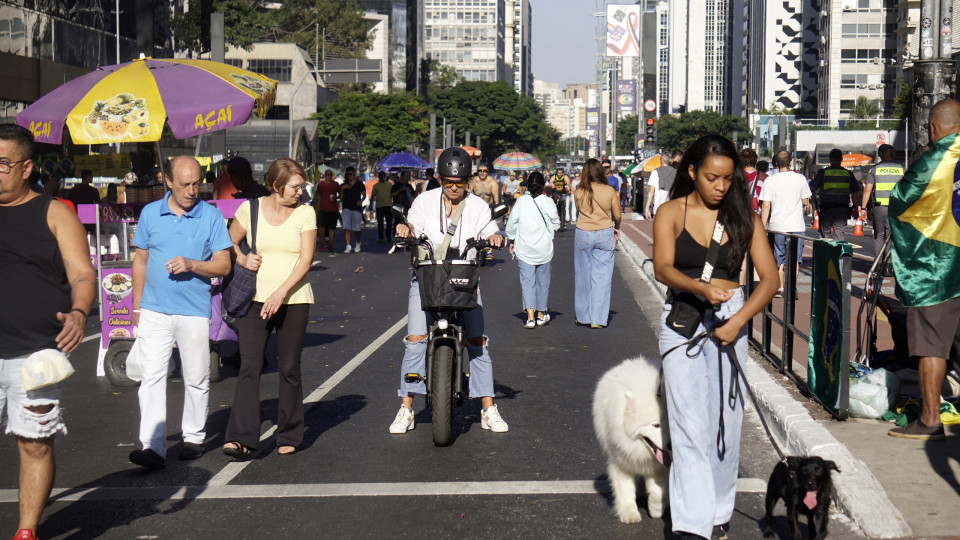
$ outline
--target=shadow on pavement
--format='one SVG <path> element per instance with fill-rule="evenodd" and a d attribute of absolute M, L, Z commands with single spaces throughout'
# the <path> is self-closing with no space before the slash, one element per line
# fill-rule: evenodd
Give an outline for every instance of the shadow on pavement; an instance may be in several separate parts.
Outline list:
<path fill-rule="evenodd" d="M 311 446 L 325 432 L 347 421 L 367 406 L 367 398 L 361 395 L 351 394 L 337 397 L 333 400 L 316 402 L 305 414 L 305 430 L 303 442 L 297 452 L 302 452 Z"/>
<path fill-rule="evenodd" d="M 136 478 L 164 475 L 163 471 L 150 471 L 138 468 L 115 472 L 83 485 L 72 488 L 51 498 L 50 503 L 55 504 L 58 500 L 92 488 L 91 492 L 82 496 L 80 500 L 71 503 L 42 519 L 38 532 L 45 538 L 60 537 L 78 540 L 100 538 L 114 530 L 131 524 L 138 519 L 158 514 L 174 514 L 184 509 L 195 500 L 197 494 L 202 493 L 203 485 L 213 476 L 210 472 L 199 468 L 187 467 L 192 470 L 191 476 L 197 478 L 199 482 L 194 488 L 185 490 L 184 498 L 177 500 L 156 499 L 100 500 L 96 488 L 109 485 L 126 483 L 131 477 Z M 176 486 L 170 486 L 170 495 L 182 488 Z"/>

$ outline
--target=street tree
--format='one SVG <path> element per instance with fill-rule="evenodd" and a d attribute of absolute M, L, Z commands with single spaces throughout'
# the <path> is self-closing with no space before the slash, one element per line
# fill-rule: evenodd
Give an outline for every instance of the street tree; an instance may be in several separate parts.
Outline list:
<path fill-rule="evenodd" d="M 519 94 L 505 82 L 465 81 L 438 93 L 432 106 L 438 117 L 445 118 L 448 124 L 452 124 L 458 135 L 467 131 L 481 137 L 481 151 L 490 159 L 509 151 L 521 151 L 533 153 L 542 159 L 561 151 L 559 142 L 560 132 L 547 122 L 543 111 L 533 98 Z"/>
<path fill-rule="evenodd" d="M 318 119 L 318 136 L 333 141 L 341 139 L 352 145 L 356 152 L 358 164 L 365 162 L 369 170 L 381 157 L 393 152 L 408 150 L 410 146 L 422 141 L 427 135 L 428 127 L 424 120 L 427 111 L 417 98 L 403 93 L 387 94 L 348 92 L 343 94 L 310 117 Z"/>
<path fill-rule="evenodd" d="M 636 138 L 638 127 L 638 115 L 629 115 L 619 120 L 617 124 L 616 139 L 617 155 L 632 154 L 636 145 Z"/>
<path fill-rule="evenodd" d="M 732 139 L 735 132 L 740 144 L 746 143 L 752 140 L 753 136 L 745 119 L 739 116 L 723 115 L 715 111 L 694 110 L 677 115 L 662 116 L 658 119 L 657 124 L 658 143 L 665 151 L 683 151 L 700 137 L 711 134 L 718 134 Z"/>
<path fill-rule="evenodd" d="M 213 11 L 224 14 L 224 31 L 226 44 L 249 50 L 257 41 L 284 42 L 293 42 L 311 53 L 319 47 L 317 29 L 326 29 L 326 38 L 320 37 L 324 42 L 329 56 L 350 58 L 360 56 L 369 48 L 371 41 L 368 31 L 368 24 L 363 18 L 363 14 L 355 0 L 288 0 L 283 2 L 278 9 L 267 8 L 265 0 L 213 0 Z M 166 21 L 173 35 L 174 47 L 179 52 L 189 51 L 196 54 L 208 52 L 201 34 L 200 9 L 192 9 L 171 15 Z"/>

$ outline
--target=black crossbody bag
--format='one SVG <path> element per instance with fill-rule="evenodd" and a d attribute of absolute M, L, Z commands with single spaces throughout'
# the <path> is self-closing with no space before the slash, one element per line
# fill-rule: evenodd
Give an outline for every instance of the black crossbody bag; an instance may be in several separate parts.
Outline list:
<path fill-rule="evenodd" d="M 705 298 L 698 294 L 687 292 L 676 292 L 671 289 L 669 300 L 672 306 L 666 320 L 668 326 L 684 337 L 690 339 L 695 335 L 705 311 L 712 306 Z M 708 249 L 703 270 L 699 281 L 709 283 L 715 266 L 724 229 L 724 225 L 717 220 Z"/>

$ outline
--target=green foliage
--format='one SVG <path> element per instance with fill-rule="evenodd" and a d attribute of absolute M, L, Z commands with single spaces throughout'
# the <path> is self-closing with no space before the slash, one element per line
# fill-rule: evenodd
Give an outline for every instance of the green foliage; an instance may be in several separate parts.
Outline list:
<path fill-rule="evenodd" d="M 428 71 L 429 75 L 428 83 L 425 90 L 427 103 L 432 103 L 440 92 L 451 89 L 464 79 L 458 76 L 455 69 L 451 66 L 442 64 L 436 59 L 430 59 Z"/>
<path fill-rule="evenodd" d="M 505 82 L 468 81 L 438 92 L 432 105 L 438 117 L 446 118 L 448 124 L 452 124 L 458 135 L 468 131 L 481 137 L 483 155 L 489 161 L 507 151 L 523 151 L 535 154 L 543 161 L 546 157 L 557 153 L 561 148 L 559 141 L 560 133 L 546 121 L 544 113 L 532 97 L 519 95 Z"/>
<path fill-rule="evenodd" d="M 850 114 L 853 119 L 874 119 L 881 115 L 883 111 L 882 110 L 881 101 L 878 99 L 871 100 L 864 96 L 859 96 L 856 101 Z"/>
<path fill-rule="evenodd" d="M 327 29 L 326 48 L 337 57 L 358 57 L 370 47 L 369 24 L 363 20 L 363 14 L 355 0 L 285 0 L 279 9 L 265 9 L 263 0 L 214 0 L 213 11 L 224 14 L 225 39 L 227 44 L 250 50 L 253 44 L 258 41 L 293 42 L 312 53 L 317 45 L 316 26 Z M 174 36 L 174 47 L 178 51 L 208 52 L 201 44 L 200 25 L 200 9 L 196 8 L 184 13 L 178 13 L 166 20 Z"/>
<path fill-rule="evenodd" d="M 390 153 L 407 150 L 409 146 L 424 138 L 429 130 L 423 119 L 426 113 L 425 109 L 418 99 L 407 94 L 383 94 L 350 92 L 343 94 L 311 117 L 318 119 L 318 136 L 331 140 L 342 139 L 352 144 L 357 151 L 358 163 L 365 158 L 369 169 L 382 157 Z"/>
<path fill-rule="evenodd" d="M 631 154 L 634 150 L 636 145 L 636 138 L 639 120 L 637 115 L 629 115 L 619 120 L 617 124 L 616 137 L 617 155 Z"/>
<path fill-rule="evenodd" d="M 912 119 L 913 109 L 913 94 L 911 85 L 907 84 L 903 84 L 900 91 L 896 97 L 894 103 L 894 117 L 903 120 Z"/>
<path fill-rule="evenodd" d="M 665 151 L 683 151 L 700 137 L 711 134 L 719 134 L 732 139 L 733 133 L 737 132 L 738 144 L 748 143 L 753 137 L 746 120 L 740 116 L 723 115 L 715 111 L 708 111 L 696 110 L 676 115 L 672 115 L 660 117 L 657 123 L 658 143 Z"/>

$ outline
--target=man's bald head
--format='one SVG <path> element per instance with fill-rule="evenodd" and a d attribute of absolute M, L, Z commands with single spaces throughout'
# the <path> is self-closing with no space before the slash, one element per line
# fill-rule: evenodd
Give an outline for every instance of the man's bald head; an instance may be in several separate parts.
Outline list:
<path fill-rule="evenodd" d="M 172 174 L 175 178 L 180 175 L 191 178 L 191 179 L 200 177 L 202 172 L 201 168 L 197 160 L 190 156 L 182 155 L 174 158 L 170 164 L 170 169 Z"/>
<path fill-rule="evenodd" d="M 960 103 L 956 100 L 947 98 L 934 105 L 930 112 L 929 122 L 930 124 L 930 141 L 933 142 L 937 141 L 948 135 L 960 132 Z"/>

